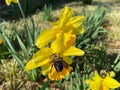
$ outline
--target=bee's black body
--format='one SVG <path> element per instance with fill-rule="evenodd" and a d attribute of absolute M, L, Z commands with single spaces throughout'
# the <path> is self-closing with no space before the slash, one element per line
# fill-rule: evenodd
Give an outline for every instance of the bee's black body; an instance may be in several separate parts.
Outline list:
<path fill-rule="evenodd" d="M 61 58 L 59 54 L 53 54 L 52 57 L 53 66 L 54 66 L 57 72 L 61 72 L 65 66 L 66 69 L 67 67 L 68 69 L 68 64 L 62 59 L 64 58 Z"/>
<path fill-rule="evenodd" d="M 54 66 L 57 72 L 59 72 L 63 70 L 63 65 L 62 61 L 56 61 L 55 63 L 54 61 Z"/>

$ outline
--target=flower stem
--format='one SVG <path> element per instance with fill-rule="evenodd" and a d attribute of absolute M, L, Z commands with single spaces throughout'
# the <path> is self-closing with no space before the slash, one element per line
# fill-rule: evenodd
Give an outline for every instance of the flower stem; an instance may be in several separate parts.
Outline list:
<path fill-rule="evenodd" d="M 28 27 L 29 28 L 26 18 L 21 5 L 19 1 L 19 0 L 18 1 L 18 5 L 23 18 L 24 22 L 27 28 Z"/>

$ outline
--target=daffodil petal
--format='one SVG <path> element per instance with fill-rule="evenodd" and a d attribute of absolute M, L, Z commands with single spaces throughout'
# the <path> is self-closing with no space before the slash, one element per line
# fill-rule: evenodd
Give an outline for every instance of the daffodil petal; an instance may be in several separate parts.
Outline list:
<path fill-rule="evenodd" d="M 73 10 L 67 6 L 66 6 L 61 10 L 60 17 L 61 18 L 62 18 L 67 15 L 67 16 L 71 17 L 73 13 Z M 71 14 L 68 14 L 69 13 Z"/>
<path fill-rule="evenodd" d="M 71 18 L 70 17 L 70 22 L 74 30 L 73 31 L 74 34 L 79 35 L 77 34 L 82 34 L 84 32 L 84 28 L 83 28 L 82 24 L 85 18 L 84 16 L 76 16 Z"/>
<path fill-rule="evenodd" d="M 57 22 L 53 22 L 49 23 L 53 26 L 57 26 L 60 25 L 60 20 L 55 21 Z"/>
<path fill-rule="evenodd" d="M 5 1 L 8 6 L 12 3 L 10 2 L 18 3 L 18 0 L 5 0 Z"/>
<path fill-rule="evenodd" d="M 28 61 L 28 62 L 25 67 L 25 71 L 27 71 L 35 68 L 40 67 L 43 65 L 44 65 L 49 62 L 51 62 L 51 59 L 49 57 L 48 59 L 41 61 L 43 62 L 38 62 L 36 63 L 32 60 Z"/>
<path fill-rule="evenodd" d="M 87 84 L 89 84 L 89 86 L 88 90 L 103 90 L 99 88 L 102 88 L 102 80 L 103 80 L 99 75 L 97 71 L 95 71 L 94 74 L 94 76 L 92 80 L 88 79 L 86 81 Z"/>
<path fill-rule="evenodd" d="M 106 77 L 103 81 L 103 85 L 104 85 L 108 87 L 113 89 L 116 88 L 120 87 L 120 83 L 116 80 L 108 76 L 106 76 Z"/>
<path fill-rule="evenodd" d="M 12 2 L 17 3 L 18 3 L 18 0 L 11 0 Z"/>
<path fill-rule="evenodd" d="M 86 84 L 91 84 L 89 83 L 93 80 L 87 79 L 85 80 Z"/>
<path fill-rule="evenodd" d="M 53 55 L 53 50 L 50 48 L 42 48 L 36 53 L 35 53 L 32 59 L 32 61 L 38 63 L 36 62 L 40 62 L 50 57 L 51 57 L 52 53 Z"/>
<path fill-rule="evenodd" d="M 51 43 L 51 48 L 53 49 L 54 53 L 59 53 L 60 55 L 61 51 L 62 53 L 65 48 L 64 41 L 64 34 L 63 33 L 59 33 L 59 35 L 56 39 L 56 40 Z"/>
<path fill-rule="evenodd" d="M 5 0 L 6 4 L 9 6 L 11 4 L 11 0 Z"/>
<path fill-rule="evenodd" d="M 69 57 L 62 56 L 62 57 L 67 64 L 72 64 L 72 59 Z"/>
<path fill-rule="evenodd" d="M 53 67 L 52 63 L 48 63 L 46 64 L 42 66 L 41 67 L 43 76 L 44 75 L 46 75 L 51 71 L 52 65 Z"/>
<path fill-rule="evenodd" d="M 70 22 L 74 28 L 79 28 L 83 22 L 85 18 L 84 16 L 77 16 L 70 18 Z"/>
<path fill-rule="evenodd" d="M 73 31 L 74 34 L 77 35 L 84 33 L 84 29 L 82 25 L 78 28 L 77 28 L 74 30 Z"/>
<path fill-rule="evenodd" d="M 88 90 L 102 90 L 104 89 L 100 89 L 101 82 L 99 81 L 90 80 L 86 80 L 86 83 L 90 85 L 89 86 Z"/>
<path fill-rule="evenodd" d="M 73 55 L 77 56 L 81 56 L 84 55 L 84 51 L 73 46 L 69 48 L 70 49 L 65 50 L 63 54 L 61 55 L 68 56 L 73 56 L 71 55 L 75 56 Z"/>
<path fill-rule="evenodd" d="M 66 7 L 63 8 L 60 15 L 60 19 L 62 26 L 66 25 L 69 20 L 72 16 L 73 12 L 73 10 L 66 6 Z"/>
<path fill-rule="evenodd" d="M 56 30 L 58 29 L 53 28 L 55 29 L 51 29 L 43 30 L 37 38 L 36 41 L 36 46 L 40 48 L 46 46 L 44 45 L 48 45 L 48 44 L 55 36 L 58 31 Z"/>
<path fill-rule="evenodd" d="M 114 71 L 110 71 L 109 74 L 110 77 L 115 77 L 115 72 Z"/>
<path fill-rule="evenodd" d="M 94 80 L 102 80 L 102 78 L 98 73 L 97 71 L 94 71 Z"/>
<path fill-rule="evenodd" d="M 90 81 L 90 83 L 89 90 L 100 90 L 97 88 L 100 88 L 96 86 L 98 85 L 94 85 L 95 83 L 95 81 Z"/>

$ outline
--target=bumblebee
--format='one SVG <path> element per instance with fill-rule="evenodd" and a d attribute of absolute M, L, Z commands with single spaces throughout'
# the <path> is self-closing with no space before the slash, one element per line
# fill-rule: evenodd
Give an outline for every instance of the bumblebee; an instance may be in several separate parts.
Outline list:
<path fill-rule="evenodd" d="M 55 61 L 54 64 L 54 66 L 57 72 L 59 72 L 63 70 L 63 65 L 62 61 Z"/>
<path fill-rule="evenodd" d="M 51 59 L 52 59 L 53 64 L 52 67 L 54 66 L 57 72 L 61 72 L 63 69 L 63 67 L 68 68 L 68 64 L 62 59 L 64 58 L 61 58 L 59 54 L 53 54 Z"/>
<path fill-rule="evenodd" d="M 100 76 L 103 78 L 104 78 L 108 75 L 107 74 L 106 70 L 101 70 L 100 72 Z"/>

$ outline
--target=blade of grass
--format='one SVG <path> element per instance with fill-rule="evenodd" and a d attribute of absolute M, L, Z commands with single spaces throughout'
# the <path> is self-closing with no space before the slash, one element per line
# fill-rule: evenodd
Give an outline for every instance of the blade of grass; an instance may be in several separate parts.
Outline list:
<path fill-rule="evenodd" d="M 22 41 L 18 35 L 17 34 L 17 39 L 20 46 L 23 52 L 28 55 L 29 53 Z"/>
<path fill-rule="evenodd" d="M 7 36 L 4 35 L 4 37 L 9 47 L 7 47 L 9 51 L 13 56 L 18 63 L 21 68 L 24 69 L 24 65 L 20 59 L 18 58 L 17 53 L 13 47 L 13 46 L 7 37 Z"/>

